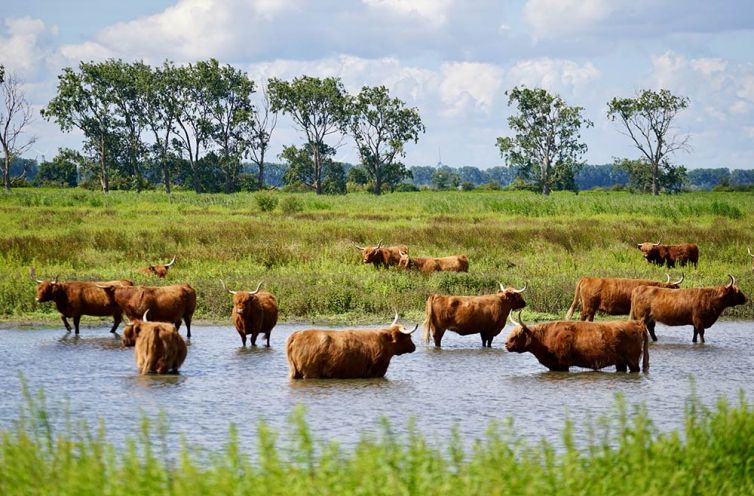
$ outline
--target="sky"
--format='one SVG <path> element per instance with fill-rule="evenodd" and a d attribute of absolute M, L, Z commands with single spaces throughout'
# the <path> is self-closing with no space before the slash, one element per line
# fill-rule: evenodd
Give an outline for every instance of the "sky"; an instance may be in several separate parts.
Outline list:
<path fill-rule="evenodd" d="M 259 85 L 271 77 L 290 79 L 303 75 L 341 78 L 348 92 L 355 93 L 364 85 L 385 85 L 393 96 L 418 109 L 426 130 L 417 143 L 407 145 L 404 163 L 409 166 L 443 164 L 486 168 L 503 165 L 495 138 L 509 134 L 507 90 L 515 86 L 542 87 L 561 96 L 568 104 L 580 106 L 595 126 L 582 132 L 588 164 L 608 163 L 619 157 L 637 158 L 640 154 L 618 126 L 606 118 L 607 102 L 614 97 L 633 97 L 642 89 L 666 89 L 690 99 L 690 106 L 677 117 L 675 131 L 690 136 L 690 149 L 673 156 L 673 162 L 692 168 L 711 167 L 754 169 L 754 2 L 691 0 L 131 0 L 127 2 L 74 0 L 23 0 L 0 6 L 0 61 L 23 82 L 24 93 L 35 109 L 41 109 L 56 93 L 57 76 L 64 67 L 114 58 L 160 65 L 165 59 L 183 64 L 212 57 L 243 70 Z M 39 138 L 27 158 L 52 158 L 59 147 L 81 148 L 82 136 L 79 132 L 64 133 L 39 115 L 29 130 Z M 281 117 L 272 139 L 273 161 L 285 145 L 303 143 L 303 137 L 287 117 Z M 337 160 L 358 163 L 354 142 L 345 138 L 338 148 Z"/>

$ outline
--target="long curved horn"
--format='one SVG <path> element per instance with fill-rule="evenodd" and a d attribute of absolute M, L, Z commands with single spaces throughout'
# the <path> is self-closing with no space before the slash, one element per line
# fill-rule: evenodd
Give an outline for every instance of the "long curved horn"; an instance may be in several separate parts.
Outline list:
<path fill-rule="evenodd" d="M 505 291 L 505 288 L 502 282 L 497 282 L 499 283 L 500 291 L 503 292 Z"/>
<path fill-rule="evenodd" d="M 673 284 L 678 285 L 679 285 L 683 282 L 685 278 L 685 274 L 683 272 L 679 280 L 673 282 Z"/>
<path fill-rule="evenodd" d="M 141 321 L 148 322 L 147 317 L 148 311 L 149 313 L 149 307 L 144 313 Z"/>
<path fill-rule="evenodd" d="M 166 264 L 165 263 L 165 267 L 170 267 L 174 264 L 176 260 L 176 256 L 173 256 L 172 261 Z"/>
<path fill-rule="evenodd" d="M 753 258 L 754 258 L 754 254 L 752 254 L 752 252 L 750 248 L 747 248 L 748 252 L 749 255 Z"/>
<path fill-rule="evenodd" d="M 236 294 L 237 292 L 238 291 L 233 291 L 228 289 L 225 284 L 223 280 L 221 280 L 221 282 L 223 289 L 227 291 L 228 293 L 232 294 Z"/>
<path fill-rule="evenodd" d="M 657 243 L 653 243 L 653 246 L 657 246 L 661 243 L 658 241 Z"/>
<path fill-rule="evenodd" d="M 409 331 L 407 331 L 403 329 L 401 331 L 403 334 L 410 335 L 412 334 L 418 329 L 419 325 L 420 324 L 416 324 L 415 328 L 413 330 Z"/>
<path fill-rule="evenodd" d="M 670 283 L 671 277 L 669 273 L 666 273 L 666 283 Z"/>
<path fill-rule="evenodd" d="M 399 319 L 399 315 L 397 309 L 394 309 L 395 316 L 393 321 L 390 326 L 392 327 L 392 326 L 396 325 Z"/>
<path fill-rule="evenodd" d="M 258 293 L 262 284 L 262 281 L 260 281 L 255 291 L 251 292 L 249 292 L 250 295 L 254 295 Z"/>
<path fill-rule="evenodd" d="M 377 244 L 376 249 L 379 249 L 381 247 L 383 240 L 381 240 L 378 242 L 378 246 Z"/>
<path fill-rule="evenodd" d="M 735 286 L 736 282 L 736 278 L 733 275 L 729 274 L 730 279 L 730 283 L 726 286 L 729 287 Z"/>
<path fill-rule="evenodd" d="M 30 277 L 34 282 L 39 283 L 41 283 L 45 281 L 35 278 L 37 277 L 36 274 L 34 267 L 30 267 Z"/>
<path fill-rule="evenodd" d="M 365 248 L 358 245 L 354 242 L 353 241 L 351 242 L 355 248 L 361 251 L 363 251 Z"/>
<path fill-rule="evenodd" d="M 511 322 L 512 323 L 517 326 L 525 327 L 525 325 L 521 323 L 521 311 L 518 312 L 518 317 L 519 321 L 517 322 L 513 317 L 511 312 L 508 317 Z"/>
<path fill-rule="evenodd" d="M 524 286 L 525 287 L 523 287 L 519 289 L 514 289 L 514 292 L 518 293 L 522 293 L 523 292 L 527 289 L 528 285 L 528 282 L 526 282 Z"/>

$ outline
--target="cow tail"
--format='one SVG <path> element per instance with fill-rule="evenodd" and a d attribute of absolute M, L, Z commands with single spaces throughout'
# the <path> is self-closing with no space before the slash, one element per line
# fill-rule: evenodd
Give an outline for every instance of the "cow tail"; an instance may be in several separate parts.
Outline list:
<path fill-rule="evenodd" d="M 648 351 L 649 347 L 649 334 L 647 329 L 645 327 L 643 334 L 643 352 L 642 371 L 646 373 L 649 369 L 649 355 Z"/>
<path fill-rule="evenodd" d="M 434 295 L 430 295 L 427 300 L 426 305 L 425 315 L 425 319 L 423 323 L 423 331 L 422 338 L 425 343 L 430 343 L 430 334 L 434 334 L 432 312 Z"/>
<path fill-rule="evenodd" d="M 573 302 L 569 308 L 565 317 L 565 320 L 570 320 L 572 316 L 579 301 L 581 281 L 579 281 L 576 286 Z"/>

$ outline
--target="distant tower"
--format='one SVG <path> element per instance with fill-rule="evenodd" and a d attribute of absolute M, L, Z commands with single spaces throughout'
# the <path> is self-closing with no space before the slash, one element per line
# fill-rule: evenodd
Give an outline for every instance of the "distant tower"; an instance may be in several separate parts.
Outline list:
<path fill-rule="evenodd" d="M 442 163 L 441 156 L 441 147 L 438 146 L 438 160 L 437 167 L 439 167 L 443 165 Z"/>

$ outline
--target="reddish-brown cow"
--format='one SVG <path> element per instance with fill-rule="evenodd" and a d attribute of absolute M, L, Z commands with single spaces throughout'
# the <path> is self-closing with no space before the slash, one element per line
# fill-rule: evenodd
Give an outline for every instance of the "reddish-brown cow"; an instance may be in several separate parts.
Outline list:
<path fill-rule="evenodd" d="M 196 307 L 196 293 L 190 285 L 185 284 L 159 287 L 107 285 L 100 286 L 109 294 L 112 299 L 123 311 L 129 320 L 139 319 L 145 311 L 150 310 L 153 321 L 173 323 L 178 330 L 183 319 L 187 329 L 187 338 L 191 337 L 190 325 L 192 317 Z"/>
<path fill-rule="evenodd" d="M 468 259 L 465 255 L 442 257 L 438 258 L 430 257 L 410 257 L 406 252 L 401 252 L 400 257 L 399 266 L 405 269 L 416 270 L 427 273 L 431 272 L 440 271 L 468 272 L 469 263 Z"/>
<path fill-rule="evenodd" d="M 89 282 L 79 281 L 59 282 L 56 276 L 53 281 L 37 279 L 34 268 L 30 268 L 31 279 L 37 283 L 35 300 L 39 303 L 53 301 L 61 315 L 61 319 L 67 331 L 71 332 L 71 327 L 67 319 L 72 317 L 76 335 L 78 335 L 81 315 L 98 316 L 113 316 L 112 334 L 116 331 L 122 319 L 122 311 L 108 296 L 98 285 L 115 284 L 131 286 L 132 282 L 127 280 L 100 282 Z"/>
<path fill-rule="evenodd" d="M 664 264 L 669 268 L 675 267 L 675 263 L 679 263 L 682 267 L 688 264 L 693 264 L 695 268 L 698 266 L 699 250 L 697 245 L 689 243 L 670 245 L 666 245 L 658 243 L 641 243 L 636 246 L 642 251 L 643 255 L 648 262 L 661 266 Z"/>
<path fill-rule="evenodd" d="M 138 369 L 141 374 L 155 373 L 159 374 L 176 373 L 184 361 L 187 355 L 187 347 L 185 342 L 178 332 L 173 324 L 162 322 L 147 322 L 148 309 L 141 319 L 129 322 L 125 327 L 122 340 L 123 344 L 128 347 L 135 346 L 135 356 Z"/>
<path fill-rule="evenodd" d="M 373 264 L 375 268 L 386 267 L 393 265 L 398 265 L 400 260 L 400 252 L 408 252 L 408 247 L 405 245 L 399 245 L 382 247 L 382 241 L 381 239 L 376 247 L 363 247 L 359 246 L 354 243 L 355 248 L 361 251 L 362 255 L 363 264 Z"/>
<path fill-rule="evenodd" d="M 268 292 L 258 292 L 262 284 L 261 281 L 255 291 L 233 291 L 228 289 L 223 281 L 221 281 L 223 288 L 229 293 L 233 295 L 233 301 L 232 320 L 245 348 L 247 336 L 251 335 L 251 345 L 256 346 L 257 336 L 261 333 L 265 334 L 267 347 L 270 347 L 270 336 L 272 328 L 276 325 L 278 316 L 278 306 L 275 296 Z"/>
<path fill-rule="evenodd" d="M 166 278 L 168 271 L 176 261 L 175 255 L 172 260 L 166 264 L 152 265 L 146 268 L 140 269 L 140 272 L 152 275 L 155 275 L 160 278 Z"/>
<path fill-rule="evenodd" d="M 449 296 L 434 294 L 429 296 L 426 303 L 423 337 L 425 343 L 429 343 L 431 334 L 436 347 L 441 347 L 441 341 L 446 329 L 463 335 L 480 333 L 483 346 L 490 347 L 494 337 L 498 335 L 505 326 L 507 317 L 512 310 L 523 309 L 526 305 L 521 293 L 526 290 L 526 284 L 522 289 L 506 288 L 500 282 L 500 291 L 495 294 L 479 296 Z"/>
<path fill-rule="evenodd" d="M 640 359 L 643 353 L 642 370 L 647 373 L 649 366 L 648 343 L 647 331 L 641 321 L 582 322 L 578 321 L 557 321 L 528 326 L 522 322 L 519 311 L 519 323 L 510 318 L 511 322 L 516 326 L 511 332 L 506 342 L 506 349 L 511 352 L 531 352 L 542 365 L 553 371 L 568 371 L 571 366 L 583 367 L 597 370 L 614 364 L 618 372 L 625 372 L 627 368 L 632 372 L 639 372 Z"/>
<path fill-rule="evenodd" d="M 677 289 L 684 279 L 683 274 L 679 280 L 672 282 L 667 274 L 667 281 L 663 282 L 643 279 L 599 278 L 584 277 L 580 279 L 576 287 L 574 299 L 564 319 L 570 320 L 580 299 L 582 306 L 579 317 L 581 321 L 593 321 L 595 315 L 598 311 L 609 315 L 628 315 L 631 307 L 631 293 L 637 286 L 653 286 Z"/>
<path fill-rule="evenodd" d="M 397 324 L 398 314 L 389 328 L 379 329 L 323 330 L 304 330 L 295 332 L 288 337 L 286 348 L 290 378 L 295 379 L 328 378 L 346 379 L 355 378 L 378 378 L 384 376 L 393 356 L 414 352 L 416 348 L 410 336 L 419 326 L 408 332 L 403 326 Z"/>
<path fill-rule="evenodd" d="M 726 308 L 746 303 L 746 297 L 735 284 L 737 279 L 729 274 L 730 280 L 728 284 L 716 287 L 671 289 L 643 286 L 634 289 L 632 295 L 630 317 L 634 319 L 643 321 L 653 340 L 658 341 L 654 331 L 656 322 L 671 326 L 694 325 L 694 332 L 692 342 L 697 343 L 697 336 L 701 337 L 701 343 L 705 342 L 704 335 L 705 329 L 711 327 Z"/>

